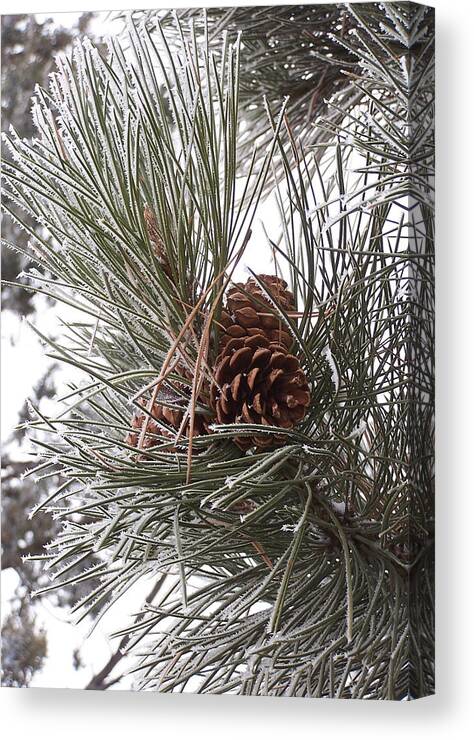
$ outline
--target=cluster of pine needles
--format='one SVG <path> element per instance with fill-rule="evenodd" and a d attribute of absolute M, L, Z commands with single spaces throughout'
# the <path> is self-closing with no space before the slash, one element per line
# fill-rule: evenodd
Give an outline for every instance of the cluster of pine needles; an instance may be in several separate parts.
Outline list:
<path fill-rule="evenodd" d="M 28 230 L 23 211 L 33 216 L 39 228 L 30 232 L 28 286 L 65 306 L 60 336 L 53 340 L 35 326 L 51 357 L 81 371 L 84 381 L 70 386 L 59 400 L 56 417 L 32 407 L 30 437 L 39 461 L 30 474 L 62 481 L 38 507 L 65 523 L 61 534 L 40 558 L 54 579 L 48 590 L 75 579 L 93 584 L 72 612 L 78 621 L 111 609 L 136 582 L 161 586 L 115 637 L 125 638 L 139 689 L 261 695 L 387 699 L 411 699 L 433 692 L 433 195 L 433 57 L 430 10 L 400 3 L 326 8 L 327 31 L 322 33 L 318 7 L 307 9 L 331 51 L 327 79 L 338 81 L 318 118 L 316 89 L 302 91 L 311 101 L 308 126 L 291 97 L 261 99 L 262 75 L 252 87 L 241 49 L 271 42 L 271 30 L 246 40 L 249 23 L 224 34 L 225 16 L 185 14 L 172 20 L 148 13 L 133 18 L 124 37 L 111 40 L 107 58 L 85 40 L 77 44 L 71 57 L 59 61 L 48 90 L 38 89 L 32 108 L 38 136 L 32 141 L 20 140 L 12 130 L 4 167 L 4 209 Z M 276 301 L 257 271 L 250 271 L 269 310 L 286 334 L 308 384 L 310 401 L 300 422 L 288 429 L 241 420 L 220 424 L 203 400 L 214 375 L 224 325 L 222 316 L 237 270 L 255 249 L 268 251 L 271 275 L 283 277 L 295 301 L 289 308 Z M 271 202 L 282 224 L 279 235 L 258 236 L 257 218 Z M 249 140 L 248 104 L 253 89 L 259 124 Z M 259 439 L 278 434 L 278 445 L 237 445 L 234 440 Z M 142 450 L 152 420 L 154 442 Z M 176 414 L 156 416 L 155 404 Z M 138 428 L 131 423 L 140 414 L 148 419 Z"/>

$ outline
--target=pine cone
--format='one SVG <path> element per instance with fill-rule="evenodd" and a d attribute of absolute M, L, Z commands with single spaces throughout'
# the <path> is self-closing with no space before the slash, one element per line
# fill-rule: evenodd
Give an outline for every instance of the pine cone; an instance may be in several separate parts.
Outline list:
<path fill-rule="evenodd" d="M 292 338 L 279 318 L 275 313 L 274 307 L 259 285 L 253 278 L 249 278 L 245 284 L 237 283 L 232 286 L 227 296 L 227 301 L 220 320 L 224 330 L 220 342 L 221 351 L 231 339 L 259 335 L 266 337 L 270 342 L 280 346 L 281 351 L 285 352 L 289 350 L 293 342 Z M 286 312 L 295 310 L 295 303 L 293 294 L 287 290 L 287 283 L 282 279 L 276 276 L 263 274 L 258 276 L 277 305 Z"/>
<path fill-rule="evenodd" d="M 163 444 L 163 437 L 175 438 L 172 432 L 165 429 L 156 422 L 159 421 L 171 427 L 178 432 L 184 415 L 183 411 L 173 409 L 158 403 L 154 403 L 150 413 L 154 418 L 152 418 L 143 412 L 139 411 L 134 414 L 131 421 L 132 430 L 127 435 L 124 442 L 131 447 L 138 447 L 141 434 L 144 425 L 146 424 L 146 430 L 142 445 L 142 449 L 147 449 Z M 196 414 L 194 422 L 193 437 L 207 432 L 207 422 L 202 415 Z M 189 426 L 188 424 L 183 433 L 189 437 Z M 141 405 L 147 405 L 142 400 Z"/>
<path fill-rule="evenodd" d="M 237 423 L 262 424 L 291 429 L 303 419 L 310 401 L 310 395 L 307 380 L 297 358 L 273 343 L 261 334 L 244 337 L 230 338 L 218 358 L 210 393 L 211 406 L 216 413 L 217 421 L 222 424 Z M 261 449 L 284 443 L 285 439 L 284 435 L 257 434 L 250 436 L 237 436 L 234 440 L 237 445 L 244 450 L 254 446 Z"/>
<path fill-rule="evenodd" d="M 152 209 L 147 205 L 145 205 L 143 213 L 148 236 L 154 252 L 158 259 L 161 265 L 163 270 L 169 278 L 172 278 L 172 272 L 168 260 L 156 217 Z"/>

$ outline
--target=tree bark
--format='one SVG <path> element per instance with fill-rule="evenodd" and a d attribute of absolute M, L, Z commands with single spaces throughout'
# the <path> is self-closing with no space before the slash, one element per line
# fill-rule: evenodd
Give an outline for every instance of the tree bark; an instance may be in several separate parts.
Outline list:
<path fill-rule="evenodd" d="M 86 690 L 105 690 L 117 683 L 123 678 L 123 674 L 111 679 L 107 680 L 110 675 L 119 662 L 124 658 L 124 651 L 130 639 L 130 635 L 125 635 L 121 640 L 116 650 L 100 671 L 94 675 L 85 687 Z M 166 578 L 167 574 L 163 574 L 157 581 L 152 589 L 146 598 L 146 603 L 151 604 L 159 591 Z M 140 621 L 140 617 L 135 618 L 135 624 Z"/>

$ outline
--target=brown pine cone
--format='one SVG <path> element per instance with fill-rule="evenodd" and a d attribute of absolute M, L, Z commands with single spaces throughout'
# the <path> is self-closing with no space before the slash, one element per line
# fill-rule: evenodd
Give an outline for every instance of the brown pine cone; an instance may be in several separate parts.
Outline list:
<path fill-rule="evenodd" d="M 273 343 L 261 334 L 257 335 L 229 339 L 217 360 L 213 381 L 210 392 L 210 403 L 220 424 L 238 423 L 261 424 L 291 429 L 303 419 L 310 403 L 310 395 L 307 380 L 297 358 Z M 285 439 L 284 435 L 268 434 L 256 434 L 251 436 L 238 436 L 233 440 L 243 450 L 255 446 L 262 449 L 284 443 Z"/>
<path fill-rule="evenodd" d="M 156 420 L 160 421 L 177 431 L 179 430 L 185 412 L 171 408 L 155 402 L 150 412 L 155 419 L 142 412 L 138 411 L 133 415 L 131 422 L 132 431 L 128 433 L 125 439 L 125 443 L 132 447 L 138 447 L 142 429 L 146 423 L 146 431 L 142 445 L 142 449 L 148 449 L 163 444 L 163 437 L 175 438 L 172 432 L 165 429 L 158 424 Z M 207 432 L 207 423 L 202 415 L 196 414 L 194 424 L 193 437 Z M 185 436 L 189 436 L 189 424 L 184 431 Z M 144 400 L 141 405 L 146 406 Z"/>
<path fill-rule="evenodd" d="M 154 211 L 147 205 L 145 205 L 143 213 L 147 232 L 153 250 L 164 271 L 169 278 L 172 278 L 172 272 L 168 260 L 162 238 L 159 229 L 157 220 Z"/>
<path fill-rule="evenodd" d="M 246 283 L 237 283 L 232 285 L 227 296 L 226 305 L 221 315 L 220 322 L 223 328 L 223 332 L 220 342 L 221 351 L 230 339 L 259 335 L 263 335 L 271 342 L 280 345 L 283 352 L 289 350 L 293 342 L 292 338 L 287 329 L 275 312 L 274 307 L 257 282 L 253 278 L 249 278 Z M 295 310 L 295 303 L 293 294 L 287 290 L 287 282 L 276 276 L 262 274 L 258 276 L 277 305 L 286 312 Z"/>

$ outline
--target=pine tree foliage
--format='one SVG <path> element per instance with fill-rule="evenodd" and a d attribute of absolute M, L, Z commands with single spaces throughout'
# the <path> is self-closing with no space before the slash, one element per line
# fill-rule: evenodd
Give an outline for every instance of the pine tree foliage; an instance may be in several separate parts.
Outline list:
<path fill-rule="evenodd" d="M 74 29 L 67 30 L 61 27 L 55 27 L 51 18 L 40 22 L 34 15 L 1 15 L 1 88 L 2 132 L 7 131 L 10 125 L 14 126 L 22 137 L 29 138 L 34 135 L 34 126 L 30 111 L 31 98 L 37 84 L 47 85 L 48 77 L 54 66 L 54 56 L 70 46 L 75 33 L 84 33 L 93 14 L 83 13 L 78 20 L 77 25 Z M 23 288 L 6 285 L 2 289 L 2 307 L 24 316 L 35 312 L 34 295 Z M 10 250 L 3 250 L 1 257 L 2 278 L 9 281 L 15 280 L 25 265 L 25 260 L 18 254 Z M 2 237 L 23 247 L 27 246 L 28 236 L 9 219 L 2 219 Z M 8 157 L 6 149 L 2 153 Z"/>
<path fill-rule="evenodd" d="M 1 636 L 2 650 L 1 683 L 2 687 L 12 687 L 19 688 L 29 686 L 34 676 L 43 666 L 47 653 L 47 641 L 44 629 L 37 624 L 36 617 L 31 605 L 29 596 L 20 588 L 15 594 L 13 607 L 3 623 Z"/>
<path fill-rule="evenodd" d="M 406 86 L 411 86 L 410 105 L 417 105 L 423 98 L 419 93 L 419 82 L 413 77 L 423 70 L 428 88 L 431 71 L 425 60 L 416 70 L 413 61 L 419 54 L 433 54 L 432 43 L 423 42 L 434 37 L 434 14 L 408 3 L 385 4 L 363 3 L 353 6 L 341 3 L 332 4 L 212 8 L 207 11 L 208 42 L 217 48 L 223 30 L 234 40 L 240 34 L 242 41 L 241 98 L 249 126 L 242 137 L 248 143 L 247 154 L 251 154 L 253 143 L 268 132 L 263 95 L 276 106 L 283 98 L 288 97 L 286 112 L 294 135 L 306 146 L 319 144 L 323 150 L 329 139 L 326 127 L 319 124 L 323 118 L 339 125 L 348 111 L 359 103 L 367 91 L 361 84 L 367 71 L 367 55 L 378 49 L 377 73 L 375 79 L 386 76 L 385 63 L 391 68 L 388 90 L 407 96 Z M 202 28 L 202 13 L 198 7 L 171 11 L 133 11 L 132 16 L 152 27 L 158 18 L 172 35 L 176 15 L 184 26 Z M 414 142 L 416 137 L 405 131 L 406 142 Z M 359 84 L 354 84 L 354 77 L 359 77 Z M 424 114 L 429 118 L 429 105 Z"/>
<path fill-rule="evenodd" d="M 206 24 L 211 47 L 218 48 L 223 30 L 235 41 L 240 34 L 242 41 L 242 63 L 240 93 L 251 133 L 248 137 L 250 145 L 260 136 L 268 134 L 267 119 L 261 96 L 265 96 L 276 106 L 283 98 L 288 97 L 287 115 L 290 120 L 294 134 L 308 143 L 324 134 L 323 130 L 314 128 L 315 117 L 328 112 L 326 99 L 339 92 L 354 97 L 354 89 L 348 91 L 343 69 L 355 66 L 357 60 L 337 43 L 339 38 L 344 38 L 354 25 L 351 15 L 343 4 L 332 4 L 218 8 L 210 8 L 207 12 Z M 170 10 L 133 11 L 132 17 L 146 23 L 152 29 L 157 17 L 170 34 L 174 34 L 176 14 L 182 26 L 203 29 L 203 16 L 199 8 Z"/>
<path fill-rule="evenodd" d="M 46 273 L 36 275 L 38 290 L 82 311 L 82 319 L 65 322 L 63 339 L 48 344 L 51 357 L 81 368 L 88 380 L 67 392 L 55 419 L 38 415 L 36 441 L 41 465 L 68 482 L 39 506 L 64 522 L 64 529 L 43 556 L 57 586 L 68 582 L 71 572 L 94 552 L 101 562 L 74 579 L 99 582 L 72 610 L 79 621 L 94 608 L 106 612 L 137 580 L 167 576 L 156 596 L 118 634 L 136 656 L 137 687 L 165 691 L 382 699 L 411 699 L 433 692 L 433 627 L 432 378 L 433 284 L 432 131 L 433 73 L 429 11 L 407 4 L 348 6 L 346 12 L 354 31 L 336 42 L 356 63 L 347 83 L 356 104 L 343 108 L 336 92 L 320 125 L 327 138 L 323 153 L 302 140 L 288 118 L 288 101 L 266 101 L 266 132 L 250 155 L 241 134 L 246 107 L 241 105 L 242 39 L 220 34 L 220 51 L 214 46 L 212 21 L 171 26 L 146 18 L 131 23 L 127 43 L 113 41 L 106 60 L 90 45 L 77 45 L 72 61 L 61 64 L 48 91 L 38 90 L 34 111 L 38 137 L 31 145 L 10 134 L 14 164 L 4 165 L 6 209 L 15 201 L 49 231 L 49 239 L 32 234 L 31 250 Z M 200 399 L 218 353 L 220 310 L 234 270 L 252 241 L 252 219 L 270 188 L 281 218 L 281 237 L 268 243 L 297 300 L 296 311 L 286 311 L 275 303 L 258 274 L 253 274 L 274 313 L 290 335 L 311 389 L 311 403 L 303 422 L 285 433 L 286 443 L 274 449 L 241 451 L 232 438 L 283 432 L 281 428 L 241 423 L 219 425 Z M 132 412 L 147 395 L 184 413 L 181 431 L 156 418 L 156 444 L 143 455 L 126 443 Z M 208 417 L 210 433 L 194 436 L 183 433 L 198 413 Z M 155 214 L 156 234 L 150 240 L 145 213 Z"/>

